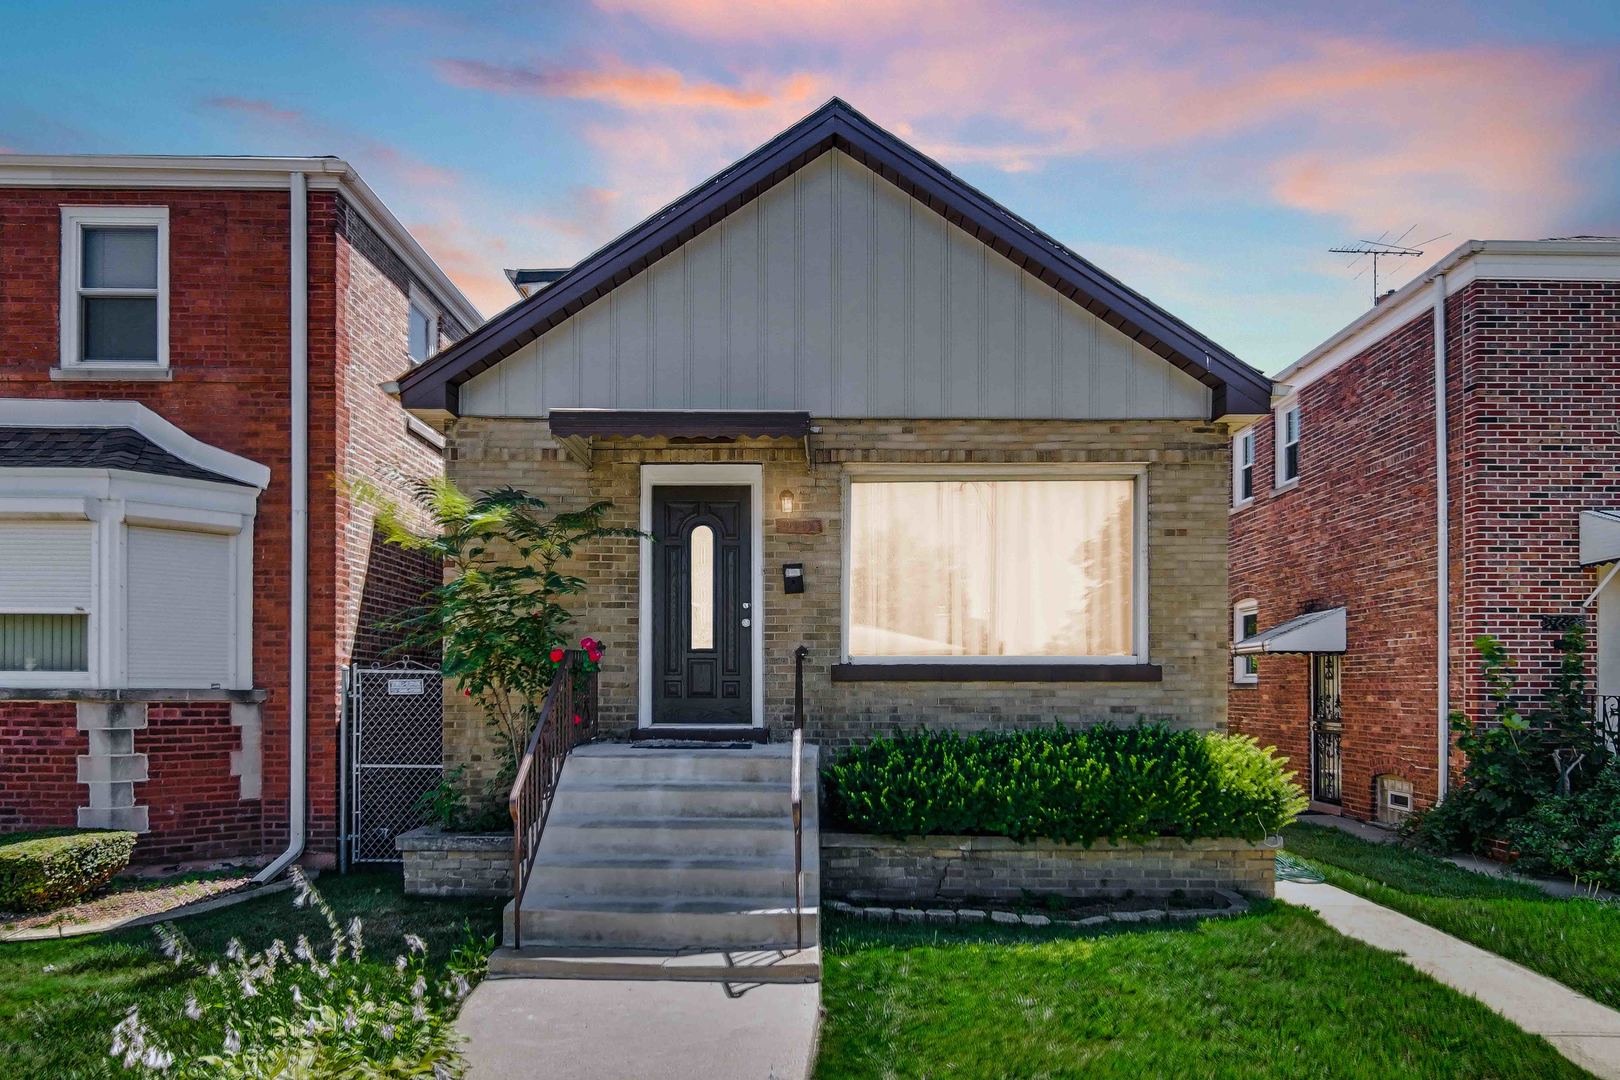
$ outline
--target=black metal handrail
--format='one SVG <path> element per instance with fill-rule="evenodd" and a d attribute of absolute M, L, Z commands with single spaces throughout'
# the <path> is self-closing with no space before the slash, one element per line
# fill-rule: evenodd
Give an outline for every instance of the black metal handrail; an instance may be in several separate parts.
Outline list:
<path fill-rule="evenodd" d="M 810 650 L 801 644 L 794 652 L 795 672 L 794 705 L 792 736 L 791 807 L 794 838 L 795 888 L 795 916 L 797 949 L 802 951 L 804 947 L 803 921 L 804 892 L 802 810 L 802 760 L 804 716 L 803 705 L 803 667 Z"/>
<path fill-rule="evenodd" d="M 584 694 L 576 692 L 576 667 L 581 653 L 570 651 L 560 667 L 541 705 L 537 719 L 518 766 L 507 804 L 514 828 L 512 862 L 513 916 L 513 946 L 521 948 L 521 905 L 566 757 L 573 748 L 595 737 L 597 720 L 597 674 L 593 671 L 585 676 Z"/>
<path fill-rule="evenodd" d="M 1594 725 L 1598 736 L 1610 751 L 1620 751 L 1620 695 L 1599 695 L 1596 699 L 1594 713 Z"/>

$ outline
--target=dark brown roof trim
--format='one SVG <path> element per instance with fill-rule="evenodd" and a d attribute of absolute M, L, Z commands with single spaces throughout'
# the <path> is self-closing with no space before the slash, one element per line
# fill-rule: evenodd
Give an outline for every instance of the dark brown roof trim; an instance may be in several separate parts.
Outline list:
<path fill-rule="evenodd" d="M 796 411 L 554 409 L 548 415 L 551 432 L 558 438 L 604 436 L 715 438 L 745 436 L 801 438 L 811 433 L 810 413 Z"/>
<path fill-rule="evenodd" d="M 1271 381 L 1224 349 L 877 125 L 836 97 L 815 112 L 583 260 L 549 287 L 503 312 L 401 379 L 401 399 L 405 407 L 459 412 L 458 385 L 505 358 L 829 149 L 840 149 L 1121 332 L 1213 388 L 1213 415 L 1268 412 Z"/>

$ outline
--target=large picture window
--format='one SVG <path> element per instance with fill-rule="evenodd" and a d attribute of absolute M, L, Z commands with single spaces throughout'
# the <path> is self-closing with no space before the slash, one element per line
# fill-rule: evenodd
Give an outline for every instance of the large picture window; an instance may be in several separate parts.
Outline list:
<path fill-rule="evenodd" d="M 1136 559 L 1136 482 L 1134 478 L 958 479 L 856 479 L 850 486 L 847 646 L 850 658 L 1047 658 L 1124 661 L 1135 657 L 1137 636 Z"/>

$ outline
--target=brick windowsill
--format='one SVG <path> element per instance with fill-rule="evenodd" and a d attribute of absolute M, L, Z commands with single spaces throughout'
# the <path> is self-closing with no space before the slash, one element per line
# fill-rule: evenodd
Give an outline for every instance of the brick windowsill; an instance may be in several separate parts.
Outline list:
<path fill-rule="evenodd" d="M 1155 664 L 1087 664 L 1083 663 L 971 664 L 942 662 L 889 664 L 871 663 L 842 663 L 831 666 L 832 682 L 877 682 L 902 681 L 971 683 L 992 682 L 1162 682 L 1162 668 Z"/>

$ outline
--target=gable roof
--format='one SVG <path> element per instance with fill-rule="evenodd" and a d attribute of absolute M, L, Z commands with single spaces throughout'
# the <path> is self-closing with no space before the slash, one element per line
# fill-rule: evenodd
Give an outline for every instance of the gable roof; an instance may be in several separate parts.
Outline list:
<path fill-rule="evenodd" d="M 1212 389 L 1212 416 L 1266 413 L 1272 384 L 1264 375 L 882 128 L 836 97 L 798 123 L 585 258 L 543 290 L 509 308 L 399 380 L 401 402 L 409 409 L 459 412 L 459 385 L 504 359 L 829 150 L 842 151 L 1129 338 L 1161 356 Z"/>

